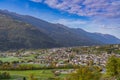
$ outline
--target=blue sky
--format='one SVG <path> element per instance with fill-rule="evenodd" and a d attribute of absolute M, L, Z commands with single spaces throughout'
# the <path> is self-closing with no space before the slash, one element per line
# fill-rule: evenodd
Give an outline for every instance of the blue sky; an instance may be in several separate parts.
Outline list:
<path fill-rule="evenodd" d="M 120 0 L 0 0 L 0 9 L 6 9 L 10 11 L 25 15 L 29 15 L 45 20 L 49 22 L 56 23 L 60 23 L 72 28 L 81 28 L 89 32 L 97 32 L 106 34 L 110 34 L 114 35 L 119 38 L 120 38 Z"/>

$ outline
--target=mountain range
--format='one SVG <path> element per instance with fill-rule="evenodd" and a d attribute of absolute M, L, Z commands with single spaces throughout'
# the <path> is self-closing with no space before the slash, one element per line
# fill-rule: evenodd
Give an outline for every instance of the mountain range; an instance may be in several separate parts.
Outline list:
<path fill-rule="evenodd" d="M 120 39 L 119 39 L 112 35 L 107 34 L 95 33 L 91 33 L 79 28 L 70 28 L 61 24 L 56 24 L 45 21 L 28 15 L 22 15 L 12 12 L 10 12 L 6 10 L 0 10 L 0 50 L 20 49 L 22 48 L 31 49 L 45 48 L 62 47 L 82 46 L 100 45 L 105 44 L 118 44 L 120 43 Z"/>

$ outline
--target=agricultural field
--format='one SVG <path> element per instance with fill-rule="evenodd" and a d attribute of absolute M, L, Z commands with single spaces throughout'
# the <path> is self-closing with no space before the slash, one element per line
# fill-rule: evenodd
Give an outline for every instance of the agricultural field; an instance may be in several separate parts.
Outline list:
<path fill-rule="evenodd" d="M 19 61 L 20 59 L 16 57 L 7 57 L 3 58 L 0 58 L 0 60 L 4 62 L 8 62 Z"/>
<path fill-rule="evenodd" d="M 34 75 L 36 78 L 42 80 L 40 79 L 46 80 L 50 78 L 52 78 L 56 77 L 54 73 L 53 74 L 52 70 L 34 70 L 20 71 L 3 71 L 1 70 L 0 72 L 6 72 L 10 73 L 12 77 L 11 80 L 13 80 L 17 78 L 17 79 L 20 78 L 27 77 L 25 78 L 29 79 L 30 75 Z M 67 76 L 67 74 L 61 74 L 58 76 L 57 77 L 63 78 Z"/>

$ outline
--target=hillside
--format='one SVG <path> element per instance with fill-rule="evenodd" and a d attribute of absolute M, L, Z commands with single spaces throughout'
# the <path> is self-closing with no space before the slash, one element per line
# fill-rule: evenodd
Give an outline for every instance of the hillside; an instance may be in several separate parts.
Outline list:
<path fill-rule="evenodd" d="M 48 48 L 53 47 L 57 47 L 60 45 L 57 45 L 55 41 L 47 35 L 45 34 L 41 31 L 35 27 L 34 27 L 29 24 L 15 20 L 12 19 L 12 18 L 5 15 L 0 14 L 0 50 L 16 49 L 27 48 Z"/>

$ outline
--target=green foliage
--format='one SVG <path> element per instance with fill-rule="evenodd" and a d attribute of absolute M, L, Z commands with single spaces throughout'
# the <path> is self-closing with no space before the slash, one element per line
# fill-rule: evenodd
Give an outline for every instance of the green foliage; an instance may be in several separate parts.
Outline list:
<path fill-rule="evenodd" d="M 26 80 L 26 77 L 23 77 L 23 80 Z"/>
<path fill-rule="evenodd" d="M 113 56 L 111 56 L 108 60 L 106 67 L 107 71 L 107 74 L 111 76 L 115 76 L 120 74 L 120 58 Z"/>
<path fill-rule="evenodd" d="M 36 78 L 35 77 L 33 74 L 30 74 L 29 79 L 30 80 L 39 80 Z"/>
<path fill-rule="evenodd" d="M 11 77 L 9 73 L 5 72 L 1 73 L 0 74 L 0 79 L 10 79 L 10 77 Z"/>
<path fill-rule="evenodd" d="M 84 67 L 81 67 L 75 72 L 71 74 L 70 73 L 70 77 L 66 80 L 99 80 L 101 76 L 101 73 L 96 69 L 92 67 L 82 66 Z"/>

